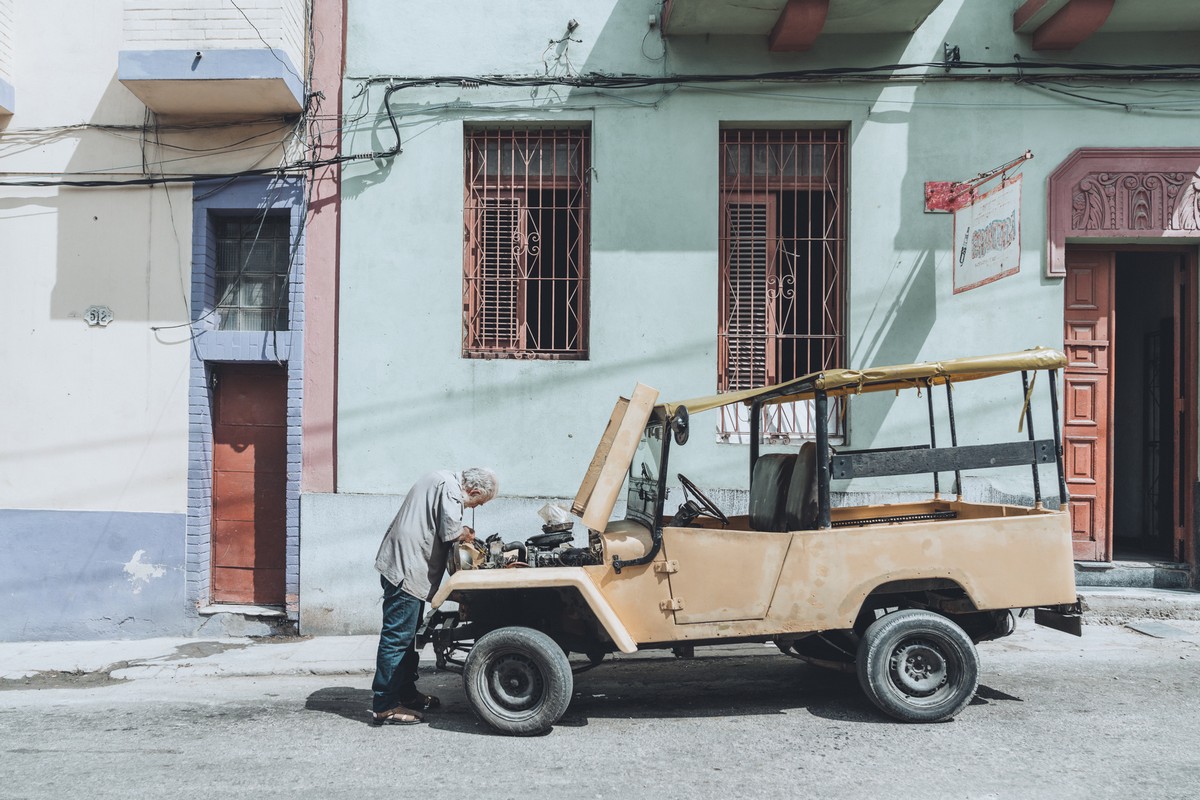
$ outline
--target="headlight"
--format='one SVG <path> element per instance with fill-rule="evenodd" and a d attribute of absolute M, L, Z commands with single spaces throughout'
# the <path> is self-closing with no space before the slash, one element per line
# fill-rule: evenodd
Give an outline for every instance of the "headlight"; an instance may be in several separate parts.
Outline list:
<path fill-rule="evenodd" d="M 481 568 L 486 560 L 486 550 L 477 542 L 466 543 L 462 542 L 457 542 L 451 545 L 447 559 L 447 570 L 451 575 L 461 569 L 469 570 Z"/>

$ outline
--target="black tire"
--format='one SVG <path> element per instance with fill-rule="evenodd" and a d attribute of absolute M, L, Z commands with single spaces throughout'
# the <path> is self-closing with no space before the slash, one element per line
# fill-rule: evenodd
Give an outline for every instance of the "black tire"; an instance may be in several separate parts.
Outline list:
<path fill-rule="evenodd" d="M 469 703 L 482 721 L 499 732 L 511 735 L 535 735 L 548 731 L 566 711 L 573 694 L 573 677 L 570 665 L 560 646 L 546 634 L 530 628 L 508 627 L 488 632 L 477 641 L 466 657 L 464 672 L 464 686 Z"/>
<path fill-rule="evenodd" d="M 901 610 L 881 617 L 868 627 L 860 644 L 857 656 L 857 673 L 863 690 L 875 705 L 888 715 L 905 722 L 938 722 L 951 719 L 972 700 L 978 685 L 978 657 L 973 642 L 962 629 L 943 616 L 925 610 Z"/>

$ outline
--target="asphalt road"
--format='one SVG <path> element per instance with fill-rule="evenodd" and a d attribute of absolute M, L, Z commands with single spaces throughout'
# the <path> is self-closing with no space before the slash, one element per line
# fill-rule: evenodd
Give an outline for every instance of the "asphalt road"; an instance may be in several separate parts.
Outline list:
<path fill-rule="evenodd" d="M 457 674 L 429 673 L 421 688 L 441 695 L 445 706 L 421 726 L 376 728 L 368 725 L 369 678 L 363 675 L 130 681 L 114 684 L 82 680 L 74 687 L 0 691 L 0 798 L 339 798 L 408 797 L 521 798 L 707 798 L 711 797 L 850 798 L 1196 798 L 1200 792 L 1200 622 L 1171 622 L 1156 638 L 1122 628 L 1088 626 L 1083 640 L 1022 625 L 1013 638 L 981 645 L 982 676 L 977 698 L 957 719 L 944 724 L 916 726 L 891 722 L 870 706 L 853 678 L 810 667 L 763 647 L 719 652 L 690 660 L 626 657 L 576 677 L 576 697 L 562 722 L 546 736 L 522 739 L 492 735 L 469 711 Z"/>

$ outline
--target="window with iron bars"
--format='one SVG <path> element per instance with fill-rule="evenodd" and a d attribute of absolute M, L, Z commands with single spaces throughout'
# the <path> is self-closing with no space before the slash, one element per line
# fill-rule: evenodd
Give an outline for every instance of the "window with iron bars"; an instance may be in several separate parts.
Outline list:
<path fill-rule="evenodd" d="M 216 300 L 221 330 L 248 331 L 288 330 L 288 294 L 291 240 L 288 215 L 256 215 L 221 217 L 213 220 L 216 249 Z"/>
<path fill-rule="evenodd" d="M 589 134 L 586 129 L 554 128 L 550 129 L 480 129 L 467 132 L 465 144 L 465 210 L 463 316 L 463 356 L 471 358 L 585 359 L 588 354 L 588 221 Z"/>
<path fill-rule="evenodd" d="M 725 130 L 720 133 L 720 284 L 718 346 L 718 391 L 735 391 L 783 382 L 827 368 L 843 366 L 843 318 L 845 131 L 840 129 L 798 130 Z M 803 401 L 764 408 L 761 429 L 763 441 L 780 443 L 815 437 L 814 404 Z M 748 409 L 740 403 L 724 409 L 717 438 L 722 442 L 749 442 Z M 830 402 L 830 433 L 839 441 L 844 439 L 842 401 Z"/>

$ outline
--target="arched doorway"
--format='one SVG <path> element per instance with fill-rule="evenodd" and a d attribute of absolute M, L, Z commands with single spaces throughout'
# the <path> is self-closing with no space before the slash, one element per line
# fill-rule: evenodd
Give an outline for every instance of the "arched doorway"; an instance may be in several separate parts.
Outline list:
<path fill-rule="evenodd" d="M 1200 149 L 1080 149 L 1051 175 L 1048 276 L 1064 278 L 1064 347 L 1068 356 L 1064 396 L 1064 453 L 1072 510 L 1075 557 L 1081 561 L 1125 560 L 1195 564 L 1194 497 L 1196 491 L 1197 303 L 1196 258 L 1200 229 Z"/>

